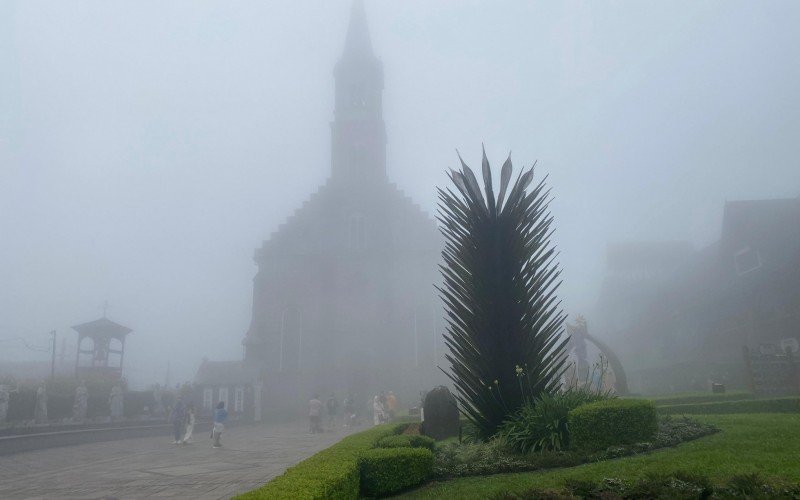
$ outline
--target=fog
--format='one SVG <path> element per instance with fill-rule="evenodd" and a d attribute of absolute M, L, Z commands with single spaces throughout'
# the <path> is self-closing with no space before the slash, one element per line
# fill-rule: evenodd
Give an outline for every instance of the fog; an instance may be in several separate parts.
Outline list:
<path fill-rule="evenodd" d="M 351 1 L 225 1 L 47 2 L 6 0 L 0 4 L 0 339 L 22 336 L 30 346 L 46 348 L 51 329 L 74 344 L 77 335 L 68 327 L 101 317 L 103 301 L 108 301 L 108 317 L 133 329 L 126 346 L 125 375 L 135 387 L 163 381 L 169 363 L 173 382 L 192 379 L 202 358 L 239 359 L 252 312 L 254 252 L 330 175 L 330 127 L 334 106 L 333 68 L 342 53 Z M 446 168 L 456 166 L 456 147 L 469 164 L 478 166 L 482 143 L 497 169 L 510 150 L 516 166 L 537 164 L 554 189 L 555 242 L 564 271 L 561 292 L 566 312 L 592 317 L 604 272 L 606 247 L 611 241 L 686 240 L 699 248 L 718 238 L 725 200 L 797 197 L 800 193 L 800 64 L 800 4 L 791 1 L 560 2 L 366 1 L 366 10 L 374 51 L 383 63 L 388 176 L 432 216 L 436 209 L 435 187 L 447 184 Z M 16 341 L 0 342 L 0 360 L 50 359 Z"/>

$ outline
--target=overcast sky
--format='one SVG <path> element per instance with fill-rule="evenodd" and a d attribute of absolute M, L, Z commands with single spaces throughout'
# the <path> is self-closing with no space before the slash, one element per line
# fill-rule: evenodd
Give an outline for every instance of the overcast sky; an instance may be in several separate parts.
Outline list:
<path fill-rule="evenodd" d="M 174 381 L 191 378 L 204 355 L 216 359 L 240 358 L 251 309 L 254 249 L 329 175 L 334 65 L 343 46 L 350 1 L 4 1 L 0 3 L 0 339 L 18 335 L 44 346 L 51 328 L 75 342 L 69 326 L 100 317 L 103 300 L 109 300 L 108 317 L 132 328 L 126 356 L 127 376 L 136 385 L 162 381 L 169 360 Z M 445 169 L 456 165 L 455 147 L 473 166 L 479 166 L 481 141 L 498 169 L 510 149 L 516 166 L 539 162 L 539 173 L 549 173 L 565 282 L 561 292 L 569 315 L 591 311 L 602 275 L 605 247 L 610 240 L 689 240 L 699 247 L 717 238 L 724 200 L 800 196 L 800 1 L 666 1 L 580 2 L 383 0 L 365 2 L 373 43 L 385 69 L 384 113 L 388 136 L 388 175 L 432 215 L 435 211 L 435 186 L 446 184 Z M 14 342 L 0 342 L 0 359 L 48 359 Z"/>

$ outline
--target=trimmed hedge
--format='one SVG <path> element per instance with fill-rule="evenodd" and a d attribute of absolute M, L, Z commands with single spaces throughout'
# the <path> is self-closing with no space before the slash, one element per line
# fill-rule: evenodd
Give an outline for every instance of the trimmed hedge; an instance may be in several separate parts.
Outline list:
<path fill-rule="evenodd" d="M 381 497 L 390 495 L 419 484 L 433 476 L 434 462 L 434 456 L 431 450 L 422 448 L 414 448 L 400 447 L 398 448 L 377 448 L 365 451 L 360 457 L 361 485 L 361 493 L 366 496 L 373 497 Z"/>
<path fill-rule="evenodd" d="M 420 435 L 392 435 L 381 438 L 377 442 L 377 448 L 399 448 L 403 447 L 418 448 L 425 448 L 433 451 L 435 447 L 435 440 L 429 437 Z"/>
<path fill-rule="evenodd" d="M 402 432 L 406 424 L 395 425 L 387 424 L 345 437 L 338 443 L 287 469 L 285 473 L 277 477 L 262 487 L 236 497 L 243 500 L 260 499 L 292 500 L 297 499 L 359 499 L 361 477 L 359 459 L 361 454 L 374 447 L 380 438 Z"/>
<path fill-rule="evenodd" d="M 728 401 L 709 403 L 687 404 L 661 406 L 657 408 L 658 413 L 666 415 L 673 414 L 722 414 L 745 413 L 796 413 L 800 412 L 800 398 L 794 397 L 785 397 L 787 398 L 762 399 L 739 401 Z"/>
<path fill-rule="evenodd" d="M 572 447 L 580 449 L 597 450 L 620 444 L 633 444 L 639 442 L 647 442 L 653 438 L 658 428 L 656 408 L 652 402 L 644 400 L 633 400 L 611 399 L 587 404 L 570 411 L 568 421 Z"/>
<path fill-rule="evenodd" d="M 650 398 L 657 406 L 663 406 L 685 404 L 707 403 L 729 401 L 736 401 L 751 400 L 756 398 L 755 394 L 750 392 L 738 391 L 731 391 L 731 392 L 715 394 L 713 393 L 706 393 L 688 394 L 668 396 L 662 396 Z"/>

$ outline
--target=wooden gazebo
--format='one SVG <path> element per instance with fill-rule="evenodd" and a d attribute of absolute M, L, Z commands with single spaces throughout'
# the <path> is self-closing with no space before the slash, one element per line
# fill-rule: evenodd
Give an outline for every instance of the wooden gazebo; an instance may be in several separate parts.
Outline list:
<path fill-rule="evenodd" d="M 121 378 L 123 365 L 125 338 L 132 330 L 108 319 L 105 316 L 99 319 L 71 327 L 78 332 L 78 346 L 75 371 L 76 377 L 97 378 L 97 377 L 115 380 Z"/>

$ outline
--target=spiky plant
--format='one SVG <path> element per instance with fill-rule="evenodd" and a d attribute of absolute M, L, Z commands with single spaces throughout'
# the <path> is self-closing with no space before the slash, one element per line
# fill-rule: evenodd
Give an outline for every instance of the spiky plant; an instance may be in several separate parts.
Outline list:
<path fill-rule="evenodd" d="M 448 324 L 444 337 L 450 353 L 445 356 L 451 365 L 449 375 L 455 386 L 457 399 L 465 416 L 475 425 L 479 438 L 492 437 L 508 416 L 541 394 L 556 391 L 566 364 L 565 347 L 567 339 L 562 337 L 564 316 L 555 293 L 560 283 L 555 251 L 550 241 L 553 218 L 549 211 L 550 192 L 543 180 L 530 190 L 534 167 L 520 173 L 504 200 L 513 173 L 510 156 L 502 166 L 499 192 L 496 198 L 492 186 L 492 174 L 484 149 L 482 169 L 485 197 L 472 170 L 460 158 L 462 170 L 449 173 L 457 193 L 450 189 L 438 189 L 440 229 L 446 239 L 440 267 L 444 283 L 439 290 L 445 304 Z"/>

